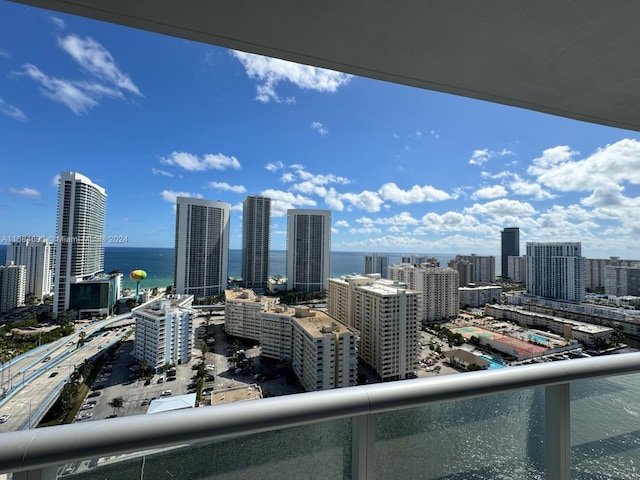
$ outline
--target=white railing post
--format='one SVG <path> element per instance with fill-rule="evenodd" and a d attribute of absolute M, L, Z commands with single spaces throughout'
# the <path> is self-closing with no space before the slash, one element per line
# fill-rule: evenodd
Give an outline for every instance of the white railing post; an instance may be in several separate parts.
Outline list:
<path fill-rule="evenodd" d="M 546 480 L 570 480 L 571 454 L 570 449 L 571 445 L 570 414 L 570 384 L 566 383 L 545 387 L 545 442 Z"/>
<path fill-rule="evenodd" d="M 352 417 L 352 480 L 373 480 L 375 439 L 375 415 L 370 414 L 366 415 L 361 415 Z"/>

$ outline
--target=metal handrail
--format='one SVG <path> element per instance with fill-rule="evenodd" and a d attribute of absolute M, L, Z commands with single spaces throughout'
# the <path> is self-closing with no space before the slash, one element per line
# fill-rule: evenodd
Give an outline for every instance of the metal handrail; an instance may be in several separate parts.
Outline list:
<path fill-rule="evenodd" d="M 86 459 L 238 436 L 333 420 L 489 395 L 521 389 L 563 384 L 579 380 L 640 372 L 640 352 L 608 356 L 570 360 L 462 374 L 376 384 L 278 397 L 147 415 L 138 415 L 0 434 L 0 472 L 13 472 L 31 470 Z"/>

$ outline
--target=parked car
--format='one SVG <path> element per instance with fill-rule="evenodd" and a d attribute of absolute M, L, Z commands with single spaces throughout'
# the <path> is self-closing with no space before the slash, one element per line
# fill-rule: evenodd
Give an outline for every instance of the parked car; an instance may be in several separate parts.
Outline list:
<path fill-rule="evenodd" d="M 0 417 L 0 424 L 6 423 L 9 419 L 12 416 L 9 414 L 5 414 L 1 416 Z"/>
<path fill-rule="evenodd" d="M 161 392 L 161 396 L 168 396 L 172 395 L 172 390 L 168 389 L 170 390 L 165 390 Z"/>

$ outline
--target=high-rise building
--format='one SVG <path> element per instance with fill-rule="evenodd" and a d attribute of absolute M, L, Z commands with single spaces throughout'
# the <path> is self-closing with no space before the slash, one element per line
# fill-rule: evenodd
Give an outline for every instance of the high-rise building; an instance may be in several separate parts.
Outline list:
<path fill-rule="evenodd" d="M 408 378 L 414 375 L 418 359 L 419 307 L 419 292 L 407 290 L 406 284 L 380 279 L 378 275 L 352 275 L 329 279 L 327 310 L 331 316 L 359 331 L 360 335 L 359 358 L 373 368 L 384 382 Z"/>
<path fill-rule="evenodd" d="M 449 268 L 433 267 L 426 264 L 421 265 L 401 264 L 388 267 L 390 279 L 407 285 L 409 289 L 421 292 L 420 313 L 420 320 L 434 322 L 456 318 L 459 312 L 459 275 L 456 270 Z"/>
<path fill-rule="evenodd" d="M 460 286 L 463 287 L 471 282 L 476 283 L 492 283 L 495 279 L 495 257 L 491 256 L 485 256 L 473 254 L 469 255 L 457 255 L 454 259 L 449 262 L 448 267 L 458 270 L 460 277 Z"/>
<path fill-rule="evenodd" d="M 364 274 L 366 275 L 375 273 L 380 274 L 381 278 L 387 278 L 388 276 L 389 256 L 376 253 L 364 256 Z"/>
<path fill-rule="evenodd" d="M 411 264 L 416 265 L 427 263 L 433 266 L 440 266 L 439 261 L 435 258 L 424 255 L 411 254 L 413 255 L 401 255 L 401 263 Z"/>
<path fill-rule="evenodd" d="M 5 266 L 0 266 L 0 312 L 5 312 L 17 307 L 24 305 L 25 297 L 25 291 L 26 269 L 25 265 L 15 265 L 11 263 Z"/>
<path fill-rule="evenodd" d="M 514 282 L 521 283 L 525 283 L 526 279 L 526 256 L 508 256 L 508 270 L 510 274 L 510 279 Z"/>
<path fill-rule="evenodd" d="M 640 263 L 636 267 L 608 265 L 605 269 L 606 273 L 605 286 L 605 294 L 612 296 L 640 296 Z"/>
<path fill-rule="evenodd" d="M 251 288 L 259 287 L 264 288 L 267 284 L 269 273 L 270 224 L 271 199 L 267 197 L 251 195 L 246 197 L 243 203 L 243 229 L 242 252 L 242 277 L 245 286 Z"/>
<path fill-rule="evenodd" d="M 59 181 L 55 262 L 53 315 L 55 319 L 62 312 L 69 309 L 71 294 L 69 286 L 104 270 L 104 239 L 106 204 L 107 195 L 103 188 L 95 184 L 87 177 L 75 172 L 62 172 Z"/>
<path fill-rule="evenodd" d="M 52 292 L 53 271 L 52 256 L 52 245 L 46 238 L 32 237 L 26 237 L 22 240 L 16 241 L 7 246 L 6 263 L 9 264 L 12 262 L 16 265 L 25 265 L 26 269 L 26 280 L 25 295 L 31 295 L 39 300 Z"/>
<path fill-rule="evenodd" d="M 526 242 L 526 290 L 529 295 L 572 302 L 582 302 L 585 297 L 584 259 L 581 255 L 581 244 L 577 242 L 554 242 L 550 243 Z"/>
<path fill-rule="evenodd" d="M 585 288 L 598 291 L 606 290 L 607 266 L 622 267 L 632 267 L 637 268 L 640 264 L 640 260 L 621 259 L 618 257 L 611 257 L 607 259 L 595 259 L 585 258 Z M 612 285 L 610 279 L 609 288 L 616 288 Z"/>
<path fill-rule="evenodd" d="M 331 210 L 289 209 L 287 213 L 287 247 L 286 260 L 287 286 L 288 290 L 309 292 L 326 290 L 328 278 L 330 274 Z"/>
<path fill-rule="evenodd" d="M 193 295 L 197 298 L 219 295 L 226 290 L 228 278 L 229 232 L 230 205 L 226 203 L 196 198 L 177 196 L 175 241 L 174 284 L 176 293 L 181 294 Z"/>
<path fill-rule="evenodd" d="M 146 361 L 149 367 L 155 368 L 170 364 L 180 364 L 187 363 L 191 358 L 193 346 L 193 327 L 192 316 L 195 312 L 191 307 L 193 300 L 193 295 L 171 295 L 156 299 L 134 308 L 132 312 L 135 320 L 135 337 L 132 355 L 140 361 Z"/>
<path fill-rule="evenodd" d="M 230 334 L 260 342 L 262 355 L 266 357 L 291 363 L 292 368 L 305 390 L 312 391 L 353 386 L 357 383 L 357 370 L 358 332 L 323 312 L 303 307 L 290 307 L 278 304 L 278 298 L 256 295 L 252 290 L 235 288 L 225 291 L 225 331 Z"/>
<path fill-rule="evenodd" d="M 519 256 L 520 252 L 519 227 L 509 227 L 503 229 L 501 233 L 501 275 L 503 279 L 509 279 L 511 275 L 508 265 L 508 256 Z"/>

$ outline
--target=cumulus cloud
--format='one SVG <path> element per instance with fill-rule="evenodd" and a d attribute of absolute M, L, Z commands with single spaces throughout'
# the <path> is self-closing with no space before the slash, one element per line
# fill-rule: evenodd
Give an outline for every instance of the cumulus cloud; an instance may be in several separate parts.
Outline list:
<path fill-rule="evenodd" d="M 285 168 L 285 166 L 281 161 L 277 161 L 272 163 L 271 162 L 266 165 L 265 167 L 268 171 L 275 172 L 277 171 Z"/>
<path fill-rule="evenodd" d="M 335 221 L 335 226 L 338 227 L 346 227 L 348 228 L 350 226 L 348 222 L 343 220 L 341 220 L 336 222 Z"/>
<path fill-rule="evenodd" d="M 272 189 L 267 189 L 260 194 L 271 198 L 271 213 L 273 217 L 285 216 L 288 209 L 298 208 L 313 207 L 317 205 L 316 201 L 307 197 L 290 192 Z"/>
<path fill-rule="evenodd" d="M 26 115 L 19 109 L 13 105 L 6 102 L 0 97 L 0 114 L 4 115 L 19 121 L 26 121 L 27 119 Z"/>
<path fill-rule="evenodd" d="M 423 226 L 422 230 L 437 232 L 470 231 L 476 231 L 481 224 L 476 218 L 471 215 L 467 215 L 451 211 L 443 214 L 438 214 L 434 212 L 427 213 L 422 217 L 421 222 Z"/>
<path fill-rule="evenodd" d="M 371 212 L 376 212 L 380 210 L 383 201 L 377 193 L 366 190 L 360 193 L 345 193 L 340 195 L 340 199 L 341 199 L 349 203 L 355 207 Z"/>
<path fill-rule="evenodd" d="M 163 190 L 160 194 L 163 200 L 170 203 L 176 203 L 177 196 L 178 197 L 204 198 L 201 194 L 196 193 L 184 192 L 178 192 L 170 190 Z"/>
<path fill-rule="evenodd" d="M 59 29 L 62 30 L 66 28 L 66 26 L 65 22 L 61 18 L 53 16 L 51 16 L 50 19 L 53 24 Z"/>
<path fill-rule="evenodd" d="M 419 220 L 413 218 L 409 212 L 403 212 L 391 217 L 381 217 L 376 219 L 372 219 L 368 217 L 361 217 L 356 220 L 357 223 L 366 224 L 389 225 L 399 226 L 404 225 L 414 225 L 419 223 Z"/>
<path fill-rule="evenodd" d="M 512 151 L 508 149 L 503 149 L 499 151 L 493 151 L 486 148 L 474 150 L 468 164 L 482 166 L 491 159 L 496 157 L 500 157 L 508 155 L 513 155 Z"/>
<path fill-rule="evenodd" d="M 228 169 L 241 170 L 241 163 L 233 156 L 230 157 L 222 154 L 207 154 L 200 156 L 185 152 L 173 152 L 167 157 L 161 158 L 160 162 L 167 165 L 177 166 L 188 171 L 198 171 L 215 170 L 222 171 Z"/>
<path fill-rule="evenodd" d="M 514 175 L 514 179 L 508 184 L 513 193 L 517 195 L 532 197 L 536 200 L 541 200 L 554 198 L 557 197 L 537 183 L 527 182 L 517 175 Z"/>
<path fill-rule="evenodd" d="M 231 185 L 225 182 L 210 182 L 209 185 L 212 188 L 220 190 L 227 191 L 235 193 L 246 193 L 246 188 L 241 185 Z"/>
<path fill-rule="evenodd" d="M 506 199 L 501 199 L 481 204 L 477 203 L 470 207 L 464 209 L 465 213 L 482 215 L 485 216 L 523 216 L 532 215 L 537 212 L 529 203 Z"/>
<path fill-rule="evenodd" d="M 60 174 L 56 174 L 52 179 L 51 184 L 52 186 L 57 187 L 59 186 L 61 176 Z"/>
<path fill-rule="evenodd" d="M 10 192 L 19 195 L 31 198 L 40 198 L 41 194 L 38 190 L 30 188 L 24 188 L 20 189 L 12 188 L 9 189 Z"/>
<path fill-rule="evenodd" d="M 232 56 L 239 60 L 243 66 L 248 77 L 257 81 L 256 100 L 265 103 L 273 101 L 283 103 L 295 103 L 295 97 L 281 98 L 276 91 L 278 85 L 284 82 L 289 82 L 304 90 L 311 90 L 321 92 L 335 92 L 340 87 L 348 83 L 351 77 L 346 74 L 310 66 L 298 64 L 278 59 L 237 51 L 231 51 Z"/>
<path fill-rule="evenodd" d="M 503 197 L 507 195 L 507 190 L 501 185 L 494 185 L 494 186 L 479 188 L 472 196 L 472 198 L 483 199 L 489 199 Z"/>
<path fill-rule="evenodd" d="M 315 121 L 311 123 L 311 128 L 323 136 L 328 134 L 329 133 L 328 129 L 325 128 L 322 123 Z"/>
<path fill-rule="evenodd" d="M 401 204 L 408 204 L 428 202 L 434 202 L 446 200 L 453 198 L 450 194 L 442 190 L 437 189 L 429 185 L 422 186 L 414 185 L 410 190 L 404 190 L 400 188 L 394 183 L 388 183 L 381 186 L 378 192 L 383 200 Z"/>

